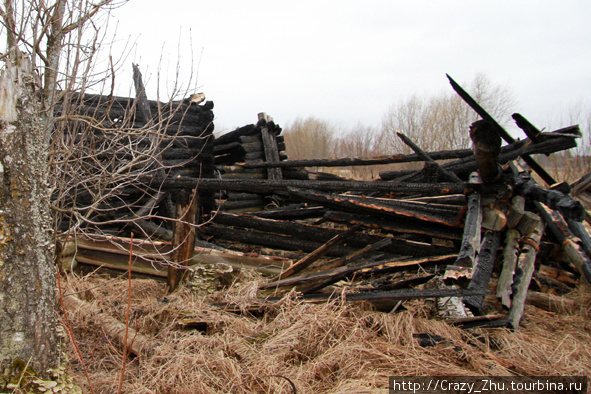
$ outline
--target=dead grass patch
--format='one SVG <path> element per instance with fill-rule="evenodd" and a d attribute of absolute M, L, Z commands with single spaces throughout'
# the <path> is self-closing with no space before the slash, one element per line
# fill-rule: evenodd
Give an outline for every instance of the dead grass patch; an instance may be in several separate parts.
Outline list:
<path fill-rule="evenodd" d="M 466 331 L 412 312 L 413 308 L 394 314 L 377 312 L 363 306 L 334 301 L 322 304 L 307 304 L 288 295 L 279 302 L 266 308 L 263 316 L 237 315 L 211 305 L 215 301 L 232 302 L 245 307 L 256 297 L 256 276 L 205 299 L 184 289 L 166 296 L 164 284 L 155 280 L 135 279 L 131 282 L 131 327 L 154 340 L 154 353 L 152 357 L 137 356 L 129 359 L 122 391 L 126 393 L 292 393 L 292 383 L 299 393 L 360 393 L 381 392 L 388 387 L 388 375 L 591 375 L 591 297 L 588 292 L 578 291 L 571 295 L 581 307 L 573 314 L 548 313 L 532 306 L 527 307 L 522 327 L 516 332 L 505 329 L 478 329 Z M 90 309 L 69 314 L 75 336 L 89 371 L 91 383 L 96 393 L 116 393 L 123 349 L 106 337 L 95 320 L 96 312 L 101 311 L 125 321 L 128 281 L 94 274 L 86 277 L 68 277 L 66 293 L 77 292 L 77 296 L 90 303 Z M 413 335 L 417 333 L 427 333 L 447 338 L 433 347 L 420 347 Z M 81 364 L 69 349 L 73 376 L 88 390 Z M 202 322 L 208 327 L 203 331 L 182 329 L 182 323 L 188 320 Z"/>

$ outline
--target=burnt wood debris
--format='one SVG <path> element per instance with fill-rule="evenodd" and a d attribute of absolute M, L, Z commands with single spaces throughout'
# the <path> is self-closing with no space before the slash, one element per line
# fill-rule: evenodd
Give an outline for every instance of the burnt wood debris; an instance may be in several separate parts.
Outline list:
<path fill-rule="evenodd" d="M 526 301 L 552 308 L 558 303 L 540 292 L 548 287 L 560 295 L 580 283 L 591 283 L 591 240 L 583 222 L 590 219 L 580 200 L 590 202 L 591 175 L 571 184 L 556 182 L 532 156 L 572 149 L 580 135 L 578 125 L 543 133 L 519 113 L 512 116 L 528 138 L 517 141 L 448 75 L 452 87 L 481 118 L 468 129 L 474 148 L 426 153 L 401 131 L 396 133 L 415 153 L 383 157 L 289 160 L 281 128 L 265 113 L 258 114 L 258 121 L 219 136 L 213 134 L 213 103 L 192 98 L 166 104 L 147 100 L 139 71 L 134 68 L 137 97 L 125 98 L 90 95 L 75 97 L 70 104 L 78 114 L 99 117 L 104 123 L 126 118 L 138 129 L 157 124 L 164 137 L 139 134 L 129 138 L 139 147 L 152 147 L 151 171 L 140 175 L 100 203 L 87 217 L 92 223 L 103 220 L 102 232 L 74 232 L 60 244 L 62 266 L 76 264 L 126 270 L 131 245 L 134 272 L 166 278 L 171 292 L 182 282 L 185 272 L 199 273 L 198 266 L 223 266 L 235 271 L 248 267 L 260 271 L 267 280 L 259 285 L 259 297 L 249 309 L 258 312 L 288 293 L 312 303 L 338 298 L 368 303 L 385 312 L 403 308 L 405 300 L 434 298 L 441 318 L 465 327 L 484 326 L 518 327 Z M 336 167 L 379 165 L 424 162 L 422 170 L 384 171 L 374 181 L 354 181 L 314 169 Z M 131 160 L 128 151 L 105 151 L 86 162 L 89 167 L 113 160 Z M 87 186 L 71 191 L 72 205 L 93 204 L 96 193 Z M 108 136 L 96 129 L 87 145 L 100 144 Z M 62 220 L 61 230 L 67 233 L 69 220 Z M 219 304 L 229 310 L 245 308 Z M 501 308 L 490 307 L 496 299 Z"/>

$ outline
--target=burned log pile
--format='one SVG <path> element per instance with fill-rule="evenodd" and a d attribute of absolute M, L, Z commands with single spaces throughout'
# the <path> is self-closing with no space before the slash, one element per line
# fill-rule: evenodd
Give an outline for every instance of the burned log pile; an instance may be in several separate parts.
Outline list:
<path fill-rule="evenodd" d="M 256 125 L 248 125 L 216 138 L 210 145 L 217 176 L 201 163 L 199 177 L 190 166 L 179 169 L 171 176 L 158 172 L 143 184 L 158 190 L 194 190 L 197 196 L 217 196 L 216 210 L 189 209 L 195 199 L 187 199 L 183 218 L 175 224 L 175 235 L 152 231 L 153 236 L 174 241 L 172 247 L 164 242 L 154 250 L 135 257 L 155 263 L 156 271 L 168 264 L 169 285 L 178 284 L 179 276 L 171 282 L 171 271 L 190 270 L 187 265 L 198 264 L 200 254 L 209 256 L 206 265 L 227 254 L 236 268 L 258 264 L 269 277 L 259 288 L 259 299 L 251 305 L 255 310 L 287 294 L 295 294 L 308 302 L 322 302 L 340 296 L 350 301 L 370 303 L 381 310 L 396 311 L 409 299 L 435 299 L 436 313 L 442 318 L 464 326 L 518 326 L 531 289 L 541 290 L 550 286 L 561 293 L 577 284 L 591 282 L 591 242 L 582 222 L 587 214 L 581 203 L 573 197 L 568 184 L 556 182 L 533 158 L 534 154 L 550 154 L 576 147 L 576 139 L 581 136 L 577 125 L 550 132 L 540 132 L 520 114 L 513 116 L 529 138 L 516 142 L 499 124 L 450 78 L 453 88 L 482 118 L 469 129 L 474 149 L 425 152 L 401 132 L 397 135 L 414 150 L 414 154 L 365 159 L 351 158 L 312 160 L 288 160 L 280 127 L 263 113 Z M 423 161 L 424 167 L 417 171 L 382 172 L 379 179 L 368 181 L 312 179 L 305 167 L 372 165 Z M 102 253 L 126 254 L 127 246 L 103 250 L 85 239 L 85 262 L 101 261 Z M 590 182 L 581 180 L 586 187 L 573 185 L 574 189 L 585 190 Z M 183 248 L 183 257 L 168 257 Z M 539 177 L 548 187 L 539 186 L 534 177 Z M 160 198 L 151 206 L 163 206 Z M 189 224 L 184 233 L 177 230 Z M 203 111 L 201 105 L 192 110 Z"/>
<path fill-rule="evenodd" d="M 267 161 L 273 163 L 286 159 L 284 138 L 280 134 L 282 130 L 271 118 L 261 112 L 257 125 L 250 124 L 223 135 L 214 140 L 214 147 L 215 163 L 220 179 L 241 179 L 246 181 L 250 179 L 271 179 L 278 180 L 283 179 L 282 171 L 276 168 L 264 169 L 248 169 L 235 163 L 254 163 Z M 271 202 L 269 193 L 264 192 L 252 193 L 228 190 L 218 196 L 218 207 L 224 211 L 237 211 L 260 210 Z"/>
<path fill-rule="evenodd" d="M 213 102 L 204 102 L 203 94 L 195 94 L 183 100 L 165 103 L 147 99 L 139 71 L 134 67 L 137 96 L 132 98 L 86 94 L 71 94 L 64 97 L 56 108 L 56 127 L 52 137 L 55 154 L 52 165 L 55 169 L 54 208 L 59 214 L 60 228 L 65 231 L 73 227 L 100 229 L 101 232 L 135 231 L 142 235 L 171 239 L 172 221 L 177 219 L 176 210 L 180 195 L 192 192 L 199 177 L 213 178 L 215 169 L 213 153 Z M 201 208 L 206 212 L 215 208 L 212 192 L 204 192 L 199 195 Z M 185 176 L 192 180 L 179 187 L 170 187 L 163 181 Z"/>
<path fill-rule="evenodd" d="M 530 289 L 540 289 L 552 279 L 546 280 L 544 271 L 565 271 L 587 284 L 591 281 L 590 249 L 584 249 L 588 234 L 581 222 L 587 214 L 581 203 L 570 195 L 570 185 L 556 182 L 535 160 L 533 154 L 549 154 L 575 147 L 580 134 L 577 125 L 542 134 L 520 114 L 513 116 L 529 137 L 517 142 L 456 84 L 451 84 L 483 119 L 473 124 L 470 132 L 473 143 L 473 150 L 424 152 L 402 133 L 398 136 L 415 151 L 414 155 L 369 159 L 284 160 L 274 163 L 233 163 L 244 169 L 278 168 L 285 169 L 317 165 L 328 166 L 382 164 L 391 162 L 424 161 L 423 170 L 380 174 L 380 179 L 371 182 L 351 181 L 306 181 L 255 179 L 246 182 L 236 179 L 219 182 L 204 182 L 198 187 L 238 191 L 267 190 L 280 207 L 242 214 L 217 212 L 198 231 L 205 238 L 229 248 L 247 249 L 252 252 L 289 257 L 295 262 L 290 268 L 260 286 L 260 306 L 294 290 L 308 302 L 318 302 L 333 297 L 343 297 L 352 302 L 365 301 L 385 310 L 398 309 L 403 299 L 436 298 L 440 316 L 460 324 L 518 327 Z M 525 167 L 534 171 L 549 187 L 540 187 Z M 508 145 L 500 146 L 503 138 Z"/>

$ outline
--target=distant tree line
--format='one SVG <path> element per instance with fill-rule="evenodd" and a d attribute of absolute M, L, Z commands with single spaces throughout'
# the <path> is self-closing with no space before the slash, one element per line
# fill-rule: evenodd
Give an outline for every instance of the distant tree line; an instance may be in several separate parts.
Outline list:
<path fill-rule="evenodd" d="M 429 97 L 414 95 L 391 106 L 384 116 L 381 127 L 369 126 L 358 124 L 344 128 L 315 117 L 299 118 L 284 127 L 287 151 L 289 159 L 304 159 L 338 157 L 369 157 L 410 153 L 410 149 L 397 137 L 395 131 L 400 130 L 425 151 L 433 151 L 470 148 L 469 126 L 480 117 L 451 89 L 445 92 Z M 580 173 L 589 172 L 591 168 L 591 160 L 586 153 L 591 142 L 591 110 L 581 104 L 562 116 L 550 120 L 550 125 L 536 125 L 547 131 L 579 123 L 583 135 L 576 150 L 555 155 L 558 161 L 550 159 L 548 164 L 552 172 L 561 172 L 561 179 L 576 177 Z M 473 98 L 505 127 L 514 124 L 511 116 L 515 109 L 515 102 L 509 90 L 505 86 L 494 84 L 485 74 L 477 74 L 471 82 L 462 84 Z M 350 170 L 355 177 L 366 178 L 375 177 L 376 169 L 357 167 Z M 565 157 L 572 161 L 576 159 L 576 174 L 564 174 L 565 168 L 557 163 L 563 162 Z"/>

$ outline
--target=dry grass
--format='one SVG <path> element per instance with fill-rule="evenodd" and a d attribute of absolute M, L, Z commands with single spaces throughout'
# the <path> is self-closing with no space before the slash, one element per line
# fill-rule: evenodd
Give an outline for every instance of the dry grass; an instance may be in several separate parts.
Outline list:
<path fill-rule="evenodd" d="M 131 299 L 132 320 L 130 326 L 153 339 L 155 345 L 153 357 L 135 356 L 127 366 L 123 389 L 124 393 L 292 393 L 292 382 L 300 393 L 357 393 L 383 392 L 388 386 L 388 375 L 591 375 L 591 296 L 586 292 L 573 293 L 581 306 L 577 313 L 558 315 L 527 306 L 523 326 L 516 332 L 505 329 L 481 329 L 466 331 L 411 311 L 421 311 L 418 300 L 405 311 L 395 314 L 376 312 L 364 307 L 337 302 L 316 305 L 303 303 L 288 296 L 276 304 L 266 307 L 265 313 L 258 317 L 233 314 L 207 304 L 212 301 L 231 301 L 246 307 L 256 294 L 256 278 L 254 277 L 205 299 L 185 289 L 166 297 L 164 284 L 153 280 L 133 279 Z M 73 292 L 92 305 L 89 309 L 70 315 L 75 336 L 85 359 L 95 393 L 113 393 L 117 391 L 122 349 L 105 337 L 94 318 L 97 311 L 106 312 L 124 322 L 128 283 L 123 279 L 113 279 L 96 275 L 85 277 L 67 277 L 68 292 Z M 416 333 L 436 334 L 449 339 L 433 347 L 422 348 L 412 336 Z M 207 332 L 179 328 L 179 321 L 187 318 L 207 323 Z M 72 370 L 80 384 L 90 391 L 74 353 L 69 351 Z"/>

